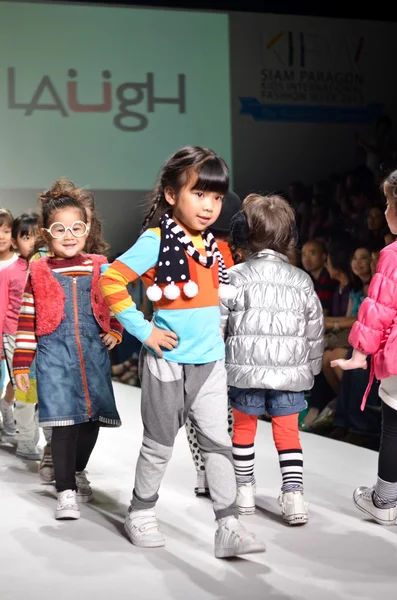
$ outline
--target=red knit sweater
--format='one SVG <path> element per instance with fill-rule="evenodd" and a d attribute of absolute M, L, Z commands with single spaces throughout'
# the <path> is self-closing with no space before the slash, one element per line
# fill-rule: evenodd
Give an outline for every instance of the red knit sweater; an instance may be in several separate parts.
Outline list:
<path fill-rule="evenodd" d="M 95 317 L 100 325 L 106 333 L 112 333 L 120 343 L 122 335 L 122 326 L 109 311 L 102 298 L 98 286 L 100 264 L 107 262 L 105 258 L 99 256 L 82 254 L 71 259 L 62 260 L 50 258 L 44 258 L 31 264 L 31 272 L 27 280 L 18 321 L 16 344 L 13 360 L 13 373 L 28 373 L 36 352 L 37 344 L 37 336 L 49 334 L 56 330 L 64 316 L 64 296 L 61 287 L 55 278 L 47 277 L 50 269 L 65 276 L 78 277 L 93 273 L 92 292 L 92 304 Z"/>

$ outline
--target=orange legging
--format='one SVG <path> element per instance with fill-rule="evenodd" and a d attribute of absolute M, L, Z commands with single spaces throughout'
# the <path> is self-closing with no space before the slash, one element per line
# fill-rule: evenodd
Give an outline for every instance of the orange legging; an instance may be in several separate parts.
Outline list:
<path fill-rule="evenodd" d="M 272 427 L 273 437 L 277 451 L 281 451 L 293 449 L 302 449 L 299 438 L 298 419 L 298 413 L 285 416 L 272 417 Z M 233 408 L 234 427 L 233 444 L 244 446 L 254 444 L 257 426 L 258 416 L 254 415 L 249 415 Z"/>

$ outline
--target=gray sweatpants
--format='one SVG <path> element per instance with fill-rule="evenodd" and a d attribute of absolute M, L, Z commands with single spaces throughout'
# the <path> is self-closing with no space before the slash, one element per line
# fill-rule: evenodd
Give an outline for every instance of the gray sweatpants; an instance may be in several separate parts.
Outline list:
<path fill-rule="evenodd" d="M 201 453 L 204 459 L 207 479 L 216 519 L 239 514 L 236 502 L 236 482 L 232 456 L 232 448 L 231 439 L 228 433 L 228 408 L 226 374 L 224 360 L 200 365 L 179 364 L 159 358 L 143 349 L 140 360 L 140 376 L 142 393 L 141 412 L 144 429 L 143 441 L 136 467 L 135 484 L 130 510 L 148 509 L 154 507 L 158 499 L 158 491 L 168 463 L 171 457 L 175 438 L 179 429 L 184 425 L 188 416 L 194 424 Z"/>

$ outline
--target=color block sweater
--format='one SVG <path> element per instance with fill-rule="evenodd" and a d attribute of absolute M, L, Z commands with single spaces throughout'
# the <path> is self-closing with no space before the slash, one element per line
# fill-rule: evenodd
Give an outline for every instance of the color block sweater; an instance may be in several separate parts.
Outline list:
<path fill-rule="evenodd" d="M 182 293 L 176 300 L 170 300 L 163 296 L 159 301 L 153 303 L 154 311 L 153 322 L 156 327 L 175 332 L 178 337 L 178 347 L 171 350 L 164 350 L 163 357 L 167 360 L 187 364 L 203 364 L 223 359 L 225 354 L 224 344 L 220 329 L 220 312 L 218 291 L 219 285 L 217 264 L 209 269 L 196 262 L 185 253 L 189 266 L 190 278 L 197 283 L 199 291 L 195 297 L 189 298 Z M 102 276 L 99 282 L 99 286 L 107 303 L 116 317 L 128 332 L 144 343 L 151 334 L 153 326 L 137 308 L 127 290 L 127 285 L 140 277 L 146 287 L 153 285 L 160 251 L 160 228 L 149 229 L 141 235 L 136 244 L 109 266 L 102 267 Z M 204 243 L 201 235 L 191 239 L 198 251 L 205 255 Z"/>

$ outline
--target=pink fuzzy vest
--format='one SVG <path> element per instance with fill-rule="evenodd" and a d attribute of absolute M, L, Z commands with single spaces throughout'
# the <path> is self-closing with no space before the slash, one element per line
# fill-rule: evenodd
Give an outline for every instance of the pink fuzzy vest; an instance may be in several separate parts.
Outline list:
<path fill-rule="evenodd" d="M 37 336 L 42 336 L 51 334 L 56 330 L 65 316 L 64 312 L 65 296 L 61 285 L 52 274 L 47 262 L 47 258 L 42 258 L 30 263 L 29 267 L 35 303 L 36 319 L 36 325 L 35 332 Z M 91 259 L 93 263 L 93 267 L 91 293 L 91 302 L 95 319 L 104 332 L 110 332 L 110 311 L 100 291 L 98 284 L 100 276 L 100 268 L 102 264 L 107 264 L 107 260 L 104 256 L 86 254 L 87 258 Z"/>

